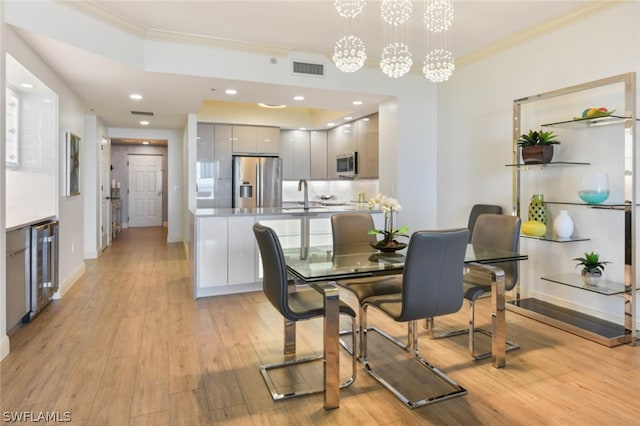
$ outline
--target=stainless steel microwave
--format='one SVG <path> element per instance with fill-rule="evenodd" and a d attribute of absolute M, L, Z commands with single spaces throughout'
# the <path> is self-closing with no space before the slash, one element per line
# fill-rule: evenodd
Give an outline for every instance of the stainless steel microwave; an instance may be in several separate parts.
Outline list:
<path fill-rule="evenodd" d="M 358 156 L 357 152 L 350 152 L 352 153 L 338 154 L 336 160 L 336 171 L 338 176 L 349 177 L 355 177 L 358 173 Z"/>

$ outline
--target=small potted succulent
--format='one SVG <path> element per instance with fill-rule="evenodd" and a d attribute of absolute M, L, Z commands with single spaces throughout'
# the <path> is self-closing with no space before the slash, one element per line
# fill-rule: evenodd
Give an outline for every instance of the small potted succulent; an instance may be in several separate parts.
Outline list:
<path fill-rule="evenodd" d="M 552 160 L 553 154 L 553 145 L 560 144 L 560 141 L 556 140 L 556 135 L 551 131 L 539 131 L 529 130 L 528 134 L 522 134 L 516 144 L 522 148 L 522 159 L 525 164 L 537 164 L 548 163 Z"/>
<path fill-rule="evenodd" d="M 592 251 L 589 253 L 585 252 L 583 257 L 574 258 L 573 260 L 577 261 L 576 268 L 579 266 L 583 266 L 581 276 L 584 283 L 588 285 L 597 285 L 600 280 L 606 264 L 611 262 L 600 260 L 600 255 Z"/>

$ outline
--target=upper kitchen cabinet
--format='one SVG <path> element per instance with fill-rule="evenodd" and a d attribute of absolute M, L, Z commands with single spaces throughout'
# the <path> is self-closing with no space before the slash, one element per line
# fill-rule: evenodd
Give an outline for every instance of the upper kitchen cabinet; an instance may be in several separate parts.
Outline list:
<path fill-rule="evenodd" d="M 240 126 L 233 125 L 233 153 L 254 154 L 279 154 L 280 136 L 280 129 L 276 127 Z"/>
<path fill-rule="evenodd" d="M 327 131 L 314 131 L 310 133 L 310 159 L 312 159 L 310 166 L 310 178 L 316 180 L 327 179 L 328 162 L 327 159 Z"/>
<path fill-rule="evenodd" d="M 373 115 L 362 119 L 356 122 L 357 130 L 358 173 L 358 177 L 367 178 L 378 178 L 379 146 L 378 119 L 378 114 Z"/>
<path fill-rule="evenodd" d="M 276 127 L 257 127 L 257 153 L 261 153 L 274 154 L 278 155 L 280 151 L 280 129 Z"/>
<path fill-rule="evenodd" d="M 310 136 L 308 131 L 294 130 L 282 130 L 280 133 L 280 152 L 283 166 L 282 167 L 283 179 L 287 180 L 310 179 Z"/>
<path fill-rule="evenodd" d="M 358 152 L 358 172 L 357 177 L 362 178 L 378 178 L 378 114 L 373 115 L 350 123 L 347 123 L 329 130 L 327 144 L 327 157 L 328 161 L 327 174 L 328 179 L 338 179 L 339 177 L 336 171 L 335 162 L 338 155 L 355 152 Z"/>

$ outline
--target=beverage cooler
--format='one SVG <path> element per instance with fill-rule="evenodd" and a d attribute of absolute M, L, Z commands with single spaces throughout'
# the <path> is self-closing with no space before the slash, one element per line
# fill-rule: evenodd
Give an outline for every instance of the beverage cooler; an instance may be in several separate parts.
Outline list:
<path fill-rule="evenodd" d="M 56 219 L 31 226 L 31 236 L 30 240 L 31 256 L 30 299 L 30 313 L 25 318 L 28 322 L 43 309 L 49 302 L 54 294 L 58 289 L 58 265 L 59 261 L 58 256 L 59 251 L 58 246 L 58 227 L 59 223 Z"/>

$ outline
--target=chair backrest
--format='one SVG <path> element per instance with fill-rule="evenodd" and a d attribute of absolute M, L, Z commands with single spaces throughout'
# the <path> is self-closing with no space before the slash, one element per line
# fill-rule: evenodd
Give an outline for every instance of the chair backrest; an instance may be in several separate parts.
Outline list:
<path fill-rule="evenodd" d="M 274 230 L 266 226 L 256 223 L 253 227 L 253 231 L 257 241 L 261 255 L 263 268 L 263 291 L 267 298 L 276 309 L 286 318 L 292 320 L 296 320 L 289 308 L 287 299 L 288 283 L 285 260 L 283 252 L 277 235 Z"/>
<path fill-rule="evenodd" d="M 333 241 L 333 254 L 361 253 L 364 251 L 376 251 L 368 245 L 377 241 L 376 235 L 369 235 L 368 231 L 375 228 L 375 224 L 371 215 L 367 213 L 343 213 L 339 214 L 335 214 L 331 216 L 331 222 Z"/>
<path fill-rule="evenodd" d="M 468 228 L 470 232 L 469 237 L 469 242 L 471 242 L 474 230 L 475 225 L 478 217 L 482 214 L 502 214 L 502 207 L 498 205 L 482 204 L 473 205 L 469 216 L 468 223 Z"/>
<path fill-rule="evenodd" d="M 521 220 L 518 216 L 491 214 L 483 214 L 478 217 L 472 239 L 472 245 L 485 248 L 492 248 L 517 252 L 519 247 Z M 510 290 L 516 285 L 518 277 L 518 261 L 498 263 L 494 265 L 504 270 L 505 274 L 505 286 L 506 290 Z"/>
<path fill-rule="evenodd" d="M 403 275 L 402 309 L 398 321 L 409 321 L 433 317 L 457 312 L 463 304 L 463 277 L 464 261 L 468 238 L 468 229 L 455 229 L 436 231 L 417 231 L 412 234 L 408 245 Z"/>

